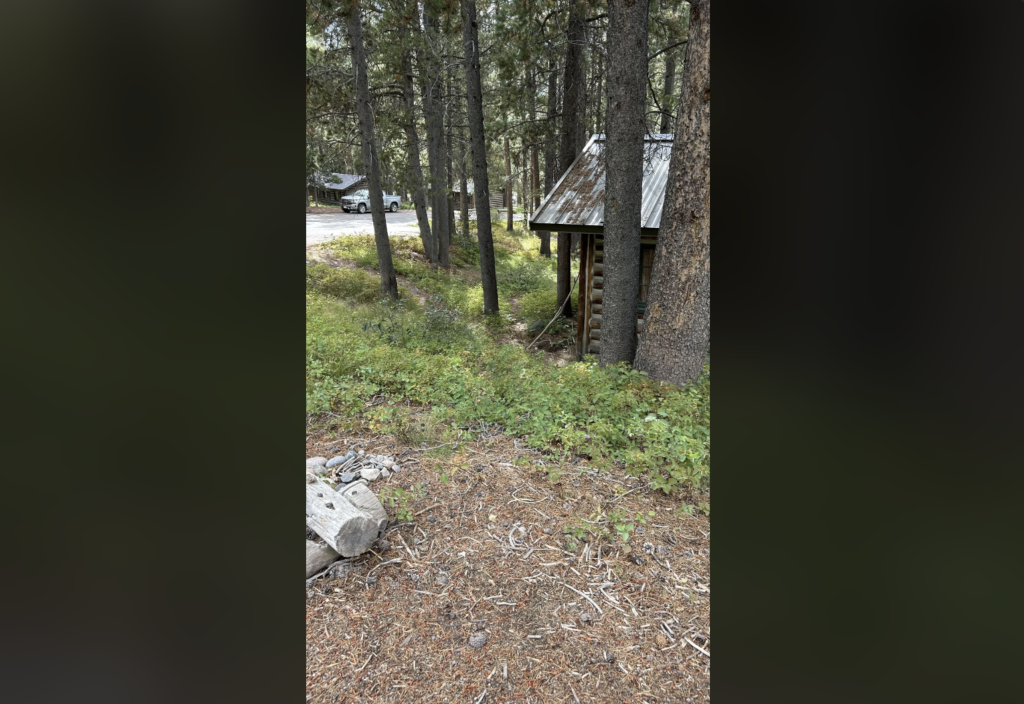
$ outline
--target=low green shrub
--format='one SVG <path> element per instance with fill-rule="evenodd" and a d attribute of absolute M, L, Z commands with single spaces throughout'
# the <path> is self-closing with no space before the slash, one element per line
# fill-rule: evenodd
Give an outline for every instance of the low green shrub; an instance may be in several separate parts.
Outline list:
<path fill-rule="evenodd" d="M 360 269 L 336 269 L 318 263 L 313 265 L 306 265 L 306 285 L 307 291 L 315 291 L 331 297 L 347 299 L 362 303 L 371 302 L 381 297 L 381 281 L 379 277 Z"/>

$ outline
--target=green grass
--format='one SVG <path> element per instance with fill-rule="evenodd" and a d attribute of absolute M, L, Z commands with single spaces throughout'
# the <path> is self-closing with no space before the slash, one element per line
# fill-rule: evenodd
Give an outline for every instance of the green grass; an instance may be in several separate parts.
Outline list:
<path fill-rule="evenodd" d="M 379 279 L 363 271 L 341 270 L 330 274 L 317 267 L 307 267 L 306 411 L 313 416 L 331 411 L 331 422 L 368 424 L 371 429 L 437 444 L 458 440 L 461 426 L 494 422 L 535 448 L 559 454 L 572 453 L 589 457 L 594 466 L 648 475 L 656 487 L 668 492 L 710 488 L 710 370 L 687 387 L 664 386 L 625 366 L 600 368 L 593 358 L 559 368 L 517 346 L 495 344 L 495 335 L 516 320 L 508 312 L 511 297 L 520 297 L 519 320 L 549 319 L 553 312 L 556 261 L 538 256 L 539 242 L 533 234 L 495 224 L 494 237 L 501 316 L 484 317 L 475 243 L 455 240 L 451 260 L 459 265 L 450 272 L 433 270 L 413 253 L 423 253 L 416 239 L 392 240 L 395 268 L 429 296 L 424 306 L 408 296 L 398 302 L 379 301 Z M 335 239 L 332 254 L 362 266 L 376 265 L 376 251 L 371 237 Z M 393 401 L 366 411 L 365 401 L 380 394 Z M 430 410 L 414 419 L 400 401 Z"/>

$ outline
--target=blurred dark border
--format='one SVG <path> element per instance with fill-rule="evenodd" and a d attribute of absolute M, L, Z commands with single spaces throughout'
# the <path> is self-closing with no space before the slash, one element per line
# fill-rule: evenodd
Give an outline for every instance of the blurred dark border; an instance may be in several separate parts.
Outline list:
<path fill-rule="evenodd" d="M 1024 2 L 720 3 L 715 25 L 717 282 L 714 309 L 716 381 L 714 585 L 715 651 L 713 690 L 719 702 L 1001 701 L 1020 686 L 1007 678 L 1021 619 L 1012 594 L 1018 541 L 1013 526 L 1020 492 L 1022 237 L 1024 233 Z"/>
<path fill-rule="evenodd" d="M 1020 415 L 1020 285 L 1024 42 L 1024 2 L 982 3 L 730 3 L 716 7 L 716 238 L 715 693 L 720 701 L 1000 701 L 1020 612 L 1014 606 Z M 304 668 L 302 590 L 287 564 L 300 560 L 288 534 L 279 474 L 292 472 L 302 445 L 302 281 L 296 268 L 303 221 L 297 208 L 303 89 L 299 73 L 300 8 L 278 3 L 5 4 L 0 14 L 0 83 L 3 87 L 2 271 L 4 314 L 6 613 L 0 656 L 11 701 L 284 701 L 301 696 Z"/>

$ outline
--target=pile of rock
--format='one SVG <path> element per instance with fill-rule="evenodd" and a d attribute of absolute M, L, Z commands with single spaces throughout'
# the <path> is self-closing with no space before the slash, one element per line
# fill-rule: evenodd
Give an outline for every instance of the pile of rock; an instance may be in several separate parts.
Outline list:
<path fill-rule="evenodd" d="M 383 455 L 367 455 L 362 449 L 358 453 L 350 450 L 346 455 L 339 455 L 329 459 L 322 457 L 315 457 L 306 460 L 306 470 L 311 472 L 339 485 L 344 486 L 360 479 L 371 482 L 380 478 L 388 479 L 392 473 L 402 472 L 401 466 L 393 458 Z"/>
<path fill-rule="evenodd" d="M 381 455 L 366 455 L 365 451 L 350 451 L 346 454 L 330 458 L 317 457 L 306 460 L 306 516 L 307 534 L 306 573 L 307 579 L 341 558 L 354 557 L 368 550 L 384 533 L 390 520 L 388 514 L 369 487 L 369 483 L 381 478 L 388 479 L 393 472 L 401 472 L 401 467 L 392 458 Z M 310 539 L 310 530 L 326 545 Z"/>

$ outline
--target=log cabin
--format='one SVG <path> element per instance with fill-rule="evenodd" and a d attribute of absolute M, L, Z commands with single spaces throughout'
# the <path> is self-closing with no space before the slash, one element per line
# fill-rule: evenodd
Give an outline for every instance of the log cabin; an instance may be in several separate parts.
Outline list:
<path fill-rule="evenodd" d="M 605 169 L 604 153 L 605 135 L 593 135 L 583 150 L 545 198 L 529 223 L 531 231 L 571 232 L 580 233 L 580 270 L 577 298 L 577 357 L 600 353 L 600 333 L 603 296 Z M 645 143 L 641 215 L 637 226 L 641 239 L 640 281 L 637 293 L 637 329 L 642 329 L 656 242 L 660 225 L 668 174 L 673 138 L 671 134 L 646 135 Z"/>

